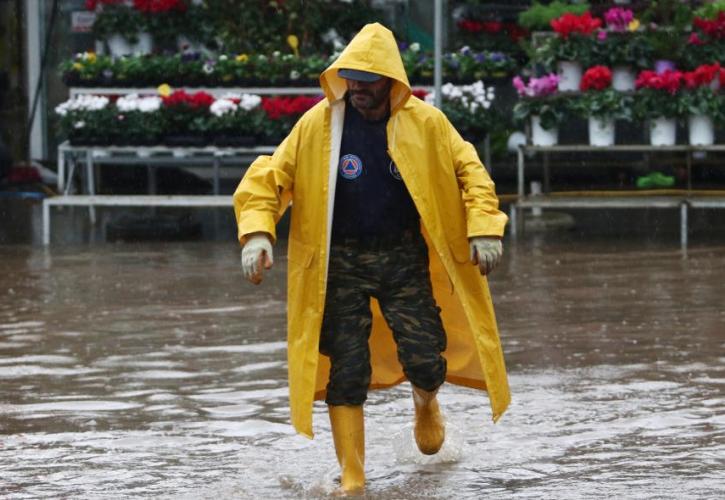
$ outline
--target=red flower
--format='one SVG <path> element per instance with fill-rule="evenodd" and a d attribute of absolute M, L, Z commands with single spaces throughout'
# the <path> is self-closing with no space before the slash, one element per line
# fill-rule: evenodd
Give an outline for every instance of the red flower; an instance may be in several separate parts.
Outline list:
<path fill-rule="evenodd" d="M 721 39 L 725 38 L 725 11 L 720 11 L 716 20 L 709 20 L 702 18 L 695 18 L 692 23 L 701 31 L 710 37 L 716 39 Z"/>
<path fill-rule="evenodd" d="M 550 24 L 554 30 L 563 38 L 567 38 L 570 34 L 575 33 L 587 35 L 590 34 L 602 25 L 602 20 L 593 18 L 589 12 L 586 12 L 579 16 L 571 13 L 567 13 L 558 18 L 551 21 Z"/>
<path fill-rule="evenodd" d="M 165 13 L 173 11 L 184 12 L 188 9 L 187 4 L 182 0 L 134 0 L 133 3 L 135 9 L 142 12 L 155 14 L 158 13 Z"/>
<path fill-rule="evenodd" d="M 493 34 L 498 33 L 503 29 L 503 23 L 495 21 L 482 22 L 482 28 L 484 32 Z"/>
<path fill-rule="evenodd" d="M 429 92 L 424 89 L 423 89 L 417 88 L 419 89 L 413 89 L 412 91 L 412 95 L 422 100 L 424 100 L 428 93 Z"/>
<path fill-rule="evenodd" d="M 302 96 L 296 97 L 282 97 L 262 98 L 262 106 L 270 120 L 278 120 L 284 117 L 292 117 L 301 115 L 311 108 L 321 100 L 321 96 L 314 97 Z"/>
<path fill-rule="evenodd" d="M 697 33 L 691 33 L 689 37 L 688 38 L 688 44 L 693 45 L 703 45 L 706 43 L 701 39 L 700 39 Z"/>
<path fill-rule="evenodd" d="M 693 88 L 708 85 L 717 78 L 719 78 L 722 70 L 718 62 L 711 65 L 701 65 L 693 71 L 684 73 L 683 77 L 688 88 Z"/>
<path fill-rule="evenodd" d="M 611 86 L 612 80 L 612 74 L 610 68 L 600 65 L 588 69 L 584 74 L 579 88 L 583 91 L 590 90 L 596 90 L 598 91 L 603 90 Z"/>
<path fill-rule="evenodd" d="M 506 23 L 504 28 L 512 42 L 517 43 L 523 38 L 528 37 L 528 31 L 520 26 L 514 23 Z"/>
<path fill-rule="evenodd" d="M 189 94 L 182 90 L 178 90 L 166 97 L 162 97 L 163 104 L 168 107 L 181 106 L 185 106 L 194 109 L 208 108 L 214 102 L 215 98 L 211 95 L 205 92 L 200 91 L 193 94 Z"/>
<path fill-rule="evenodd" d="M 663 90 L 673 95 L 680 89 L 683 79 L 683 74 L 679 71 L 668 70 L 658 74 L 657 72 L 646 70 L 640 73 L 636 79 L 635 86 L 638 89 L 643 88 L 647 88 L 659 90 Z"/>
<path fill-rule="evenodd" d="M 458 22 L 458 27 L 463 30 L 472 33 L 477 33 L 482 31 L 483 27 L 482 23 L 474 20 L 463 19 Z"/>

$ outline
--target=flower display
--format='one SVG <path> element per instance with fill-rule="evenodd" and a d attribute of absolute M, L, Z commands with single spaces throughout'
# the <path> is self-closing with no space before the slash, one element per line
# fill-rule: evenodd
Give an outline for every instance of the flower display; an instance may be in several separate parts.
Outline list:
<path fill-rule="evenodd" d="M 692 71 L 683 73 L 683 78 L 687 88 L 694 88 L 702 86 L 709 86 L 714 82 L 720 83 L 721 77 L 723 70 L 718 62 L 714 64 L 706 65 L 701 65 Z"/>
<path fill-rule="evenodd" d="M 474 143 L 480 141 L 489 133 L 500 119 L 500 115 L 492 106 L 495 96 L 495 88 L 491 86 L 486 86 L 481 80 L 469 85 L 455 85 L 449 82 L 441 87 L 441 108 L 451 122 L 464 138 Z M 432 105 L 435 101 L 435 92 L 429 92 L 424 97 L 425 101 Z"/>
<path fill-rule="evenodd" d="M 257 142 L 275 143 L 289 131 L 301 114 L 321 100 L 323 96 L 307 97 L 283 97 L 263 98 L 255 94 L 228 93 L 216 98 L 205 92 L 189 93 L 180 90 L 172 91 L 168 89 L 168 95 L 143 96 L 136 94 L 122 96 L 115 100 L 102 96 L 83 94 L 58 105 L 55 110 L 59 118 L 60 131 L 75 144 L 150 145 L 164 143 L 174 146 L 190 145 L 199 146 L 212 143 L 221 146 L 251 146 Z"/>
<path fill-rule="evenodd" d="M 693 26 L 712 39 L 719 40 L 725 39 L 725 12 L 721 11 L 716 18 L 712 20 L 701 18 L 695 18 L 693 21 Z"/>
<path fill-rule="evenodd" d="M 618 119 L 631 120 L 632 116 L 633 100 L 631 95 L 616 91 L 612 87 L 612 72 L 607 66 L 599 65 L 590 68 L 585 71 L 580 84 L 581 94 L 572 98 L 570 109 L 583 118 L 595 117 L 601 120 L 611 120 Z"/>
<path fill-rule="evenodd" d="M 542 97 L 554 94 L 557 92 L 558 88 L 559 76 L 552 73 L 541 77 L 531 77 L 528 83 L 524 83 L 523 79 L 519 76 L 514 77 L 513 84 L 516 89 L 519 96 L 524 97 Z"/>
<path fill-rule="evenodd" d="M 561 37 L 565 39 L 574 34 L 589 35 L 602 26 L 602 20 L 593 17 L 589 11 L 579 15 L 567 13 L 558 18 L 551 21 L 551 26 L 556 33 Z"/>
<path fill-rule="evenodd" d="M 669 70 L 659 73 L 650 70 L 646 70 L 639 73 L 635 83 L 635 89 L 651 89 L 668 92 L 671 95 L 675 95 L 682 85 L 683 81 L 683 73 L 676 70 Z"/>
<path fill-rule="evenodd" d="M 617 32 L 625 32 L 629 30 L 634 20 L 634 15 L 632 10 L 619 7 L 613 7 L 606 11 L 604 15 L 606 26 L 609 30 Z"/>
<path fill-rule="evenodd" d="M 580 85 L 580 89 L 583 91 L 592 90 L 603 90 L 612 86 L 612 71 L 606 66 L 599 65 L 591 68 L 584 72 Z"/>
<path fill-rule="evenodd" d="M 637 117 L 642 120 L 664 117 L 673 118 L 681 115 L 681 105 L 679 101 L 679 93 L 683 86 L 684 80 L 682 72 L 675 70 L 667 70 L 660 73 L 646 69 L 638 74 L 635 84 L 636 91 L 635 106 L 635 112 Z"/>
<path fill-rule="evenodd" d="M 558 91 L 558 85 L 559 79 L 558 75 L 552 73 L 539 77 L 531 77 L 527 83 L 519 76 L 514 77 L 513 84 L 520 98 L 513 108 L 513 116 L 516 121 L 522 122 L 532 116 L 540 116 L 542 128 L 549 130 L 555 127 L 563 120 L 566 109 L 565 103 Z"/>

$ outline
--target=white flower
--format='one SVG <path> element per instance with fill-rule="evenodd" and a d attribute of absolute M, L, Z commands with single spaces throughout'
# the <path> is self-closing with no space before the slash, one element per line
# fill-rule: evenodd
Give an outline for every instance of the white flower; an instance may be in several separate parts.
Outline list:
<path fill-rule="evenodd" d="M 409 49 L 414 52 L 419 52 L 420 48 L 420 44 L 416 42 L 410 44 Z"/>
<path fill-rule="evenodd" d="M 214 65 L 211 63 L 208 62 L 203 65 L 203 70 L 206 74 L 210 74 L 214 72 Z"/>
<path fill-rule="evenodd" d="M 220 99 L 235 100 L 239 100 L 242 98 L 242 94 L 241 94 L 234 92 L 226 92 L 225 94 L 220 97 Z"/>
<path fill-rule="evenodd" d="M 108 106 L 109 102 L 108 98 L 104 96 L 96 96 L 83 94 L 69 100 L 57 106 L 55 110 L 59 115 L 64 116 L 66 115 L 68 111 L 94 111 L 103 109 Z"/>
<path fill-rule="evenodd" d="M 75 122 L 73 125 L 75 129 L 80 129 L 85 127 L 85 122 L 83 121 L 77 121 L 79 122 Z"/>
<path fill-rule="evenodd" d="M 160 108 L 162 103 L 162 99 L 157 96 L 151 96 L 139 99 L 137 104 L 138 110 L 145 113 L 158 111 Z"/>
<path fill-rule="evenodd" d="M 238 107 L 237 104 L 230 100 L 226 99 L 216 99 L 210 107 L 210 110 L 213 115 L 220 117 L 228 113 L 232 113 L 237 110 Z"/>
<path fill-rule="evenodd" d="M 127 112 L 134 111 L 138 110 L 139 98 L 138 94 L 133 93 L 125 96 L 120 97 L 116 102 L 116 106 L 120 112 Z"/>
<path fill-rule="evenodd" d="M 228 58 L 228 56 L 224 54 L 223 54 L 219 56 L 218 60 L 221 61 L 226 61 Z"/>
<path fill-rule="evenodd" d="M 295 70 L 291 70 L 289 76 L 291 80 L 296 80 L 300 78 L 300 74 L 299 71 Z"/>
<path fill-rule="evenodd" d="M 246 111 L 249 111 L 257 107 L 261 104 L 261 97 L 257 95 L 253 94 L 242 94 L 239 104 L 239 107 Z"/>

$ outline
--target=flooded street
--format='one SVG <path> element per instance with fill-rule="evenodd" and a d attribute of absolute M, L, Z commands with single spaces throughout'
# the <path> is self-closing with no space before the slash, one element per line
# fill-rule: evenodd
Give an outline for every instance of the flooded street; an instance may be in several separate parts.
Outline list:
<path fill-rule="evenodd" d="M 260 288 L 243 282 L 235 242 L 101 245 L 41 248 L 0 246 L 0 498 L 198 498 L 232 499 L 325 498 L 335 488 L 338 473 L 325 405 L 315 403 L 315 440 L 295 435 L 288 423 L 285 334 L 285 245 L 277 246 L 276 266 Z M 512 405 L 498 424 L 492 424 L 487 397 L 482 393 L 446 384 L 439 396 L 448 421 L 449 437 L 439 456 L 423 457 L 414 447 L 411 425 L 413 410 L 409 384 L 371 393 L 366 410 L 368 498 L 393 499 L 424 498 L 651 498 L 712 499 L 725 497 L 725 246 L 693 247 L 684 261 L 674 245 L 645 243 L 567 243 L 552 238 L 505 244 L 505 261 L 490 280 L 510 378 Z"/>

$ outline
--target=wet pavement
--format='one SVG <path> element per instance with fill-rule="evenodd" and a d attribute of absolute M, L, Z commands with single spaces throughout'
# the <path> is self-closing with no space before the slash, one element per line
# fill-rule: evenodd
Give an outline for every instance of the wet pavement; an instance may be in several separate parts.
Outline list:
<path fill-rule="evenodd" d="M 288 424 L 285 336 L 285 258 L 279 248 L 276 267 L 261 288 L 242 283 L 235 243 L 126 244 L 55 247 L 48 250 L 19 246 L 0 247 L 0 498 L 324 498 L 336 487 L 337 469 L 324 404 L 315 404 L 315 440 L 296 436 Z M 486 395 L 467 389 L 444 385 L 440 398 L 448 420 L 449 439 L 439 455 L 425 458 L 414 449 L 411 433 L 412 403 L 408 385 L 371 393 L 366 409 L 368 498 L 394 499 L 421 498 L 724 498 L 725 489 L 725 245 L 692 247 L 686 261 L 670 243 L 561 241 L 549 237 L 506 244 L 506 260 L 490 279 L 510 376 L 513 404 L 498 424 L 492 424 Z"/>

